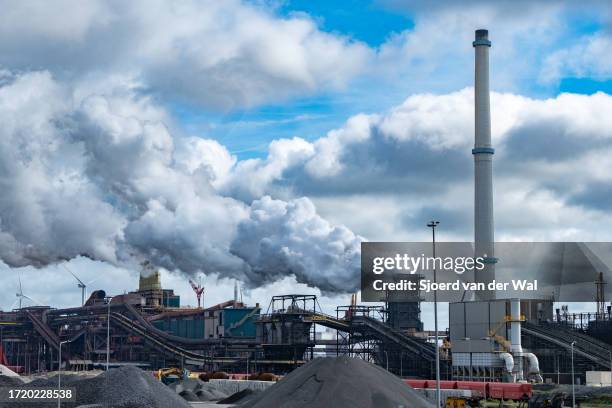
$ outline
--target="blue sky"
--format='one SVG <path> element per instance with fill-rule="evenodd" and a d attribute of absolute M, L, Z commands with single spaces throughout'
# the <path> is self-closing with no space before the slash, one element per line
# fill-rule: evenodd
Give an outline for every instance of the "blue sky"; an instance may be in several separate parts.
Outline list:
<path fill-rule="evenodd" d="M 279 7 L 281 14 L 288 15 L 295 13 L 306 13 L 317 21 L 321 29 L 328 32 L 335 32 L 346 35 L 368 44 L 373 47 L 379 46 L 387 40 L 391 34 L 400 32 L 412 28 L 414 24 L 410 17 L 410 11 L 401 11 L 385 5 L 378 1 L 360 0 L 349 0 L 341 2 L 332 3 L 328 1 L 318 0 L 311 1 L 305 0 L 288 0 Z"/>

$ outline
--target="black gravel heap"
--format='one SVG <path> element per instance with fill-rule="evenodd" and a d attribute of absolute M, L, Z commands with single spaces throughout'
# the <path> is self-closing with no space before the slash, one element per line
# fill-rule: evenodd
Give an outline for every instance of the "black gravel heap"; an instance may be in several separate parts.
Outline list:
<path fill-rule="evenodd" d="M 423 396 L 406 384 L 402 380 L 378 366 L 371 364 L 360 359 L 342 356 L 337 358 L 318 358 L 295 370 L 281 380 L 246 403 L 238 405 L 242 408 L 394 408 L 402 407 L 411 408 L 433 408 L 435 404 L 430 403 Z"/>
<path fill-rule="evenodd" d="M 204 382 L 198 379 L 189 378 L 170 384 L 169 388 L 173 390 L 178 394 L 188 401 L 194 402 L 201 401 L 207 402 L 220 400 L 228 396 L 226 394 L 216 389 L 212 384 Z"/>
<path fill-rule="evenodd" d="M 18 377 L 12 377 L 1 375 L 0 376 L 0 387 L 4 387 L 19 386 L 23 385 L 25 383 Z"/>
<path fill-rule="evenodd" d="M 245 404 L 246 402 L 254 400 L 261 391 L 256 391 L 246 388 L 241 391 L 237 392 L 226 398 L 219 401 L 218 400 L 218 404 L 234 404 L 238 403 Z"/>
<path fill-rule="evenodd" d="M 74 375 L 62 375 L 62 387 L 76 387 L 77 402 L 62 402 L 62 407 L 72 408 L 80 405 L 97 404 L 104 408 L 191 408 L 188 403 L 172 390 L 154 378 L 151 374 L 134 367 L 124 367 L 111 370 L 95 377 L 82 377 Z M 12 408 L 57 407 L 57 400 L 46 402 L 0 403 L 1 408 Z M 38 379 L 21 386 L 25 388 L 53 388 L 57 386 L 57 376 L 46 379 Z"/>

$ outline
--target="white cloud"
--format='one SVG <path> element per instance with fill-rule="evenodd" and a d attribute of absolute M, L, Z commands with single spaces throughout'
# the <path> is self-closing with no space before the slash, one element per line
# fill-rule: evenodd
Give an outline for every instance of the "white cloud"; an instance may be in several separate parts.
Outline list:
<path fill-rule="evenodd" d="M 264 8 L 232 0 L 223 2 L 207 1 L 187 1 L 179 3 L 160 1 L 119 2 L 89 1 L 74 5 L 69 2 L 5 2 L 0 20 L 0 65 L 12 69 L 44 68 L 63 78 L 92 80 L 117 75 L 134 78 L 152 92 L 178 101 L 224 109 L 256 105 L 322 89 L 341 87 L 366 67 L 371 51 L 368 47 L 345 37 L 320 31 L 313 20 L 304 14 L 283 18 Z"/>
<path fill-rule="evenodd" d="M 556 41 L 567 33 L 569 27 L 564 24 L 565 17 L 573 12 L 571 6 L 560 2 L 504 1 L 435 2 L 387 1 L 388 6 L 410 16 L 414 21 L 413 27 L 392 35 L 378 50 L 377 63 L 380 72 L 391 76 L 397 85 L 405 87 L 409 84 L 411 92 L 447 92 L 473 83 L 473 49 L 471 44 L 474 39 L 474 29 L 489 29 L 489 37 L 492 42 L 491 76 L 493 89 L 514 92 L 532 92 L 530 78 L 537 78 L 542 58 L 557 46 Z"/>
<path fill-rule="evenodd" d="M 612 58 L 609 51 L 612 46 L 612 38 L 606 32 L 581 37 L 577 43 L 570 47 L 558 50 L 547 56 L 540 73 L 540 79 L 545 82 L 557 82 L 565 77 L 589 78 L 602 81 L 612 78 Z"/>
<path fill-rule="evenodd" d="M 272 141 L 268 147 L 268 160 L 254 159 L 249 159 L 238 162 L 233 170 L 224 177 L 225 182 L 218 185 L 221 191 L 247 201 L 251 199 L 265 195 L 269 185 L 283 178 L 283 173 L 292 167 L 304 162 L 314 155 L 314 148 L 312 144 L 300 138 L 296 137 L 292 139 L 284 139 Z"/>
<path fill-rule="evenodd" d="M 308 155 L 293 157 L 276 153 L 254 161 L 255 165 L 250 167 L 251 178 L 268 182 L 259 186 L 259 190 L 280 197 L 307 195 L 319 204 L 319 210 L 333 222 L 343 224 L 369 239 L 390 240 L 421 236 L 423 221 L 432 217 L 443 217 L 448 237 L 454 239 L 471 239 L 473 165 L 470 152 L 473 141 L 473 89 L 467 89 L 443 95 L 425 94 L 411 96 L 402 104 L 381 115 L 357 115 L 349 119 L 344 126 L 305 146 Z M 602 93 L 591 95 L 562 94 L 555 98 L 534 99 L 512 94 L 492 93 L 492 134 L 497 153 L 494 158 L 496 215 L 498 236 L 507 239 L 536 239 L 547 240 L 611 238 L 600 225 L 612 225 L 612 220 L 605 211 L 612 196 L 612 166 L 607 158 L 612 152 L 612 138 L 608 131 L 612 124 L 612 97 Z M 236 186 L 249 182 L 239 175 L 229 174 L 225 192 L 243 197 L 244 190 Z M 273 178 L 260 176 L 259 169 L 277 169 Z M 252 189 L 246 202 L 259 197 Z"/>
<path fill-rule="evenodd" d="M 213 186 L 218 187 L 237 162 L 237 158 L 228 151 L 225 146 L 214 140 L 195 137 L 189 137 L 178 143 L 174 156 L 177 165 L 185 172 L 189 174 L 193 174 L 201 170 L 205 171 L 209 179 Z"/>

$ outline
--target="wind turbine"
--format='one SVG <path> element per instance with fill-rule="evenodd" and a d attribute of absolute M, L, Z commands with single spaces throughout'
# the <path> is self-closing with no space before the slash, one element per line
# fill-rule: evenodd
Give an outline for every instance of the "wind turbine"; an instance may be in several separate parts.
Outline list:
<path fill-rule="evenodd" d="M 19 310 L 20 308 L 21 310 L 22 306 L 23 299 L 27 299 L 33 302 L 34 303 L 38 303 L 38 302 L 23 293 L 21 278 L 20 273 L 18 276 L 19 285 L 18 287 L 18 291 L 16 294 L 18 300 L 14 303 L 19 302 Z"/>
<path fill-rule="evenodd" d="M 81 289 L 82 299 L 82 305 L 84 305 L 87 285 L 75 274 L 65 265 L 63 263 L 62 265 L 77 281 L 77 286 Z M 87 283 L 89 284 L 93 283 L 97 278 Z"/>

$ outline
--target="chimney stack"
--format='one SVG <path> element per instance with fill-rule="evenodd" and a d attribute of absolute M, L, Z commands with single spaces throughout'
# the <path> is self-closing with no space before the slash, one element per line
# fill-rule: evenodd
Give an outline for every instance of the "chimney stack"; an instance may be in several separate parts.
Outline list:
<path fill-rule="evenodd" d="M 495 264 L 497 260 L 494 256 L 494 227 L 493 204 L 492 167 L 494 151 L 491 144 L 490 93 L 489 86 L 489 50 L 491 43 L 488 38 L 488 30 L 480 29 L 475 31 L 475 40 L 473 44 L 475 51 L 475 141 L 473 152 L 475 166 L 475 231 L 475 257 L 484 257 L 486 266 L 482 271 L 475 270 L 475 281 L 487 284 L 495 279 Z M 495 299 L 495 293 L 487 291 L 477 293 L 479 300 Z"/>

